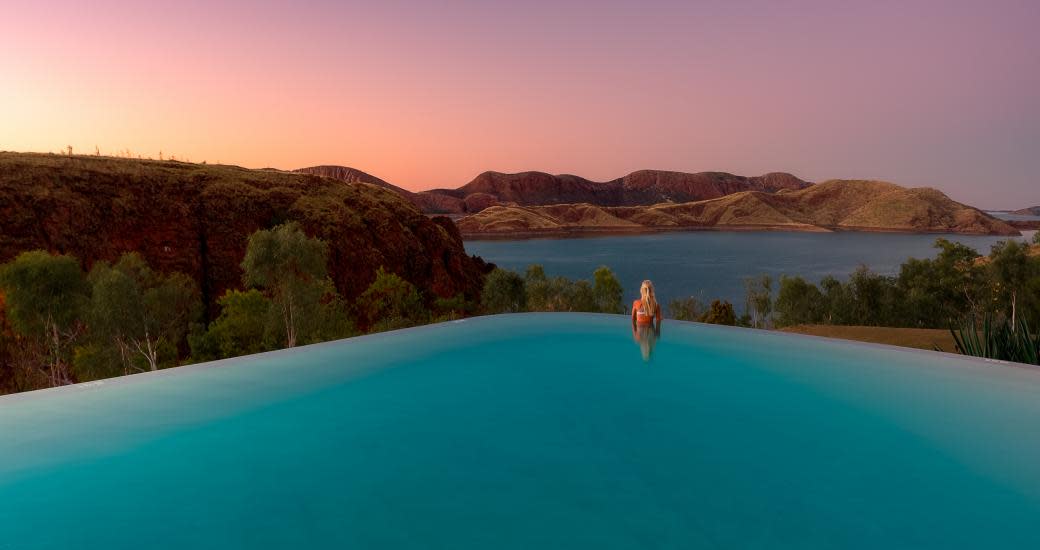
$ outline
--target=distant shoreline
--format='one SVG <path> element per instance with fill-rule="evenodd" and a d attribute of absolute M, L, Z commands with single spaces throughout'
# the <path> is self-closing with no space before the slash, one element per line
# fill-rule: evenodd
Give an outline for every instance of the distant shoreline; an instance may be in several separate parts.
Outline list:
<path fill-rule="evenodd" d="M 628 226 L 612 227 L 607 226 L 595 227 L 572 227 L 515 231 L 460 232 L 464 241 L 519 240 L 550 238 L 584 238 L 588 237 L 640 235 L 662 233 L 705 232 L 738 232 L 742 233 L 761 232 L 832 233 L 844 232 L 940 235 L 948 234 L 959 235 L 1020 237 L 1021 235 L 1003 235 L 996 233 L 937 231 L 920 231 L 886 228 L 825 227 L 810 225 L 803 226 L 789 225 L 718 225 L 714 226 L 664 226 L 660 227 L 646 226 L 632 227 Z M 1024 227 L 1014 226 L 1018 229 L 1032 230 L 1039 227 Z"/>

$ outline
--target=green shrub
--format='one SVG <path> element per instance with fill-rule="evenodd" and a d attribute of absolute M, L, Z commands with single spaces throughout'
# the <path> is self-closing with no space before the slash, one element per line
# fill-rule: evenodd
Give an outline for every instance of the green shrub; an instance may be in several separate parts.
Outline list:
<path fill-rule="evenodd" d="M 704 306 L 697 298 L 690 296 L 690 297 L 674 299 L 670 301 L 667 308 L 668 312 L 668 317 L 672 319 L 686 321 L 698 321 L 704 313 Z"/>
<path fill-rule="evenodd" d="M 714 300 L 707 311 L 701 316 L 700 321 L 706 323 L 732 326 L 736 326 L 736 318 L 732 304 L 727 301 Z"/>
<path fill-rule="evenodd" d="M 429 315 L 415 286 L 394 273 L 387 272 L 381 266 L 377 271 L 375 281 L 358 297 L 357 306 L 359 316 L 366 320 L 370 329 L 377 332 L 421 324 L 429 319 Z"/>
<path fill-rule="evenodd" d="M 490 314 L 520 312 L 527 309 L 527 298 L 525 290 L 525 279 L 513 272 L 496 267 L 492 272 L 487 275 L 482 292 L 481 299 L 482 310 Z"/>
<path fill-rule="evenodd" d="M 280 328 L 277 316 L 273 315 L 272 302 L 258 290 L 250 289 L 245 291 L 229 290 L 217 301 L 221 308 L 220 314 L 210 325 L 207 330 L 198 331 L 189 338 L 193 360 L 200 361 L 232 357 L 262 352 L 275 348 Z"/>
<path fill-rule="evenodd" d="M 601 266 L 595 270 L 593 277 L 593 292 L 596 310 L 605 313 L 624 313 L 625 309 L 622 303 L 623 293 L 623 289 L 621 284 L 613 272 L 607 266 Z"/>

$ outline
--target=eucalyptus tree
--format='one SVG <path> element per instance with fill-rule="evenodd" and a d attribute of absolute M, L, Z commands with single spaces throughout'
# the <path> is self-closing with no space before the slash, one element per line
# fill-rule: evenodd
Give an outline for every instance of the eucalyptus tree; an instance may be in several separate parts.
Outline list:
<path fill-rule="evenodd" d="M 126 373 L 147 370 L 154 371 L 160 369 L 160 360 L 165 356 L 176 357 L 178 348 L 191 325 L 201 316 L 202 306 L 199 292 L 193 280 L 181 273 L 162 274 L 151 269 L 140 255 L 132 252 L 124 254 L 113 266 L 104 261 L 96 263 L 88 277 L 92 290 L 89 320 L 91 334 L 100 341 L 113 343 Z"/>
<path fill-rule="evenodd" d="M 308 237 L 294 221 L 268 230 L 259 230 L 250 236 L 245 257 L 242 263 L 243 281 L 246 286 L 260 288 L 269 299 L 281 325 L 284 345 L 288 347 L 346 336 L 354 332 L 346 313 L 346 308 L 327 274 L 328 245 L 323 241 Z"/>
<path fill-rule="evenodd" d="M 1010 315 L 1012 331 L 1017 329 L 1017 310 L 1019 294 L 1025 289 L 1032 278 L 1038 276 L 1037 262 L 1027 254 L 1030 247 L 1013 240 L 1007 240 L 996 244 L 992 247 L 989 266 L 998 296 L 1007 301 L 1010 309 Z"/>
<path fill-rule="evenodd" d="M 768 328 L 773 310 L 772 284 L 773 280 L 769 275 L 764 274 L 757 277 L 748 278 L 744 280 L 746 303 L 746 310 L 751 318 L 752 326 L 756 328 Z"/>
<path fill-rule="evenodd" d="M 49 384 L 54 386 L 72 383 L 69 373 L 70 350 L 83 331 L 82 319 L 91 292 L 79 263 L 75 258 L 65 255 L 53 255 L 41 250 L 22 253 L 0 268 L 0 287 L 3 291 L 7 317 L 14 332 L 23 338 L 33 350 L 22 350 L 26 353 L 38 352 Z"/>

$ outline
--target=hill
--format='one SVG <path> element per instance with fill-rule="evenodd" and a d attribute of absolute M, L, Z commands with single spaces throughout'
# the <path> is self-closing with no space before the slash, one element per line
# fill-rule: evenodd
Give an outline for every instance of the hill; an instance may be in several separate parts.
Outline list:
<path fill-rule="evenodd" d="M 495 172 L 484 172 L 465 185 L 456 189 L 437 189 L 419 192 L 411 192 L 356 169 L 338 166 L 316 166 L 296 171 L 330 177 L 349 182 L 360 181 L 377 185 L 396 191 L 427 213 L 456 214 L 476 213 L 493 206 L 540 206 L 556 204 L 587 203 L 599 206 L 643 206 L 666 202 L 685 202 L 715 198 L 743 191 L 773 192 L 802 189 L 812 184 L 787 173 L 772 173 L 755 177 L 746 177 L 720 172 L 685 173 L 654 170 L 641 170 L 611 181 L 597 182 L 573 175 L 554 175 L 535 171 L 510 174 Z"/>
<path fill-rule="evenodd" d="M 953 201 L 937 190 L 928 188 L 907 189 L 891 183 L 859 180 L 833 180 L 798 190 L 773 193 L 754 191 L 739 192 L 712 199 L 675 204 L 664 203 L 650 206 L 604 207 L 585 203 L 581 204 L 546 206 L 495 206 L 456 221 L 464 236 L 475 237 L 582 232 L 630 232 L 669 229 L 795 230 L 804 231 L 858 230 L 863 231 L 938 232 L 1009 235 L 1019 234 L 1013 227 L 978 210 Z"/>
<path fill-rule="evenodd" d="M 317 166 L 309 167 L 293 170 L 297 173 L 316 175 L 330 178 L 350 183 L 365 183 L 378 186 L 395 192 L 415 203 L 415 193 L 387 182 L 375 176 L 354 168 L 334 165 L 321 165 Z"/>
<path fill-rule="evenodd" d="M 1011 211 L 1010 213 L 1015 215 L 1032 216 L 1040 216 L 1040 206 L 1034 206 L 1032 207 L 1024 208 L 1019 210 Z"/>
<path fill-rule="evenodd" d="M 125 251 L 138 251 L 157 270 L 182 272 L 196 279 L 211 310 L 215 300 L 228 288 L 241 286 L 241 263 L 250 233 L 290 220 L 298 221 L 307 233 L 325 240 L 330 248 L 329 270 L 337 289 L 347 298 L 357 297 L 374 279 L 376 269 L 382 265 L 435 296 L 450 297 L 460 293 L 477 296 L 487 264 L 466 254 L 458 230 L 448 218 L 429 218 L 399 195 L 360 172 L 339 174 L 357 178 L 356 184 L 310 174 L 175 162 L 38 154 L 0 153 L 0 263 L 23 251 L 37 248 L 74 255 L 84 261 L 86 269 L 97 260 L 114 260 Z"/>
<path fill-rule="evenodd" d="M 598 206 L 645 206 L 666 202 L 678 203 L 715 198 L 742 191 L 773 192 L 806 188 L 810 184 L 789 174 L 774 173 L 756 177 L 746 177 L 720 172 L 687 173 L 652 170 L 641 170 L 617 179 L 605 182 L 596 182 L 574 175 L 553 175 L 541 172 L 526 172 L 511 174 L 484 172 L 462 187 L 453 190 L 441 189 L 418 193 L 426 211 L 441 211 L 449 213 L 476 213 L 492 206 L 540 206 L 556 204 L 586 203 Z"/>

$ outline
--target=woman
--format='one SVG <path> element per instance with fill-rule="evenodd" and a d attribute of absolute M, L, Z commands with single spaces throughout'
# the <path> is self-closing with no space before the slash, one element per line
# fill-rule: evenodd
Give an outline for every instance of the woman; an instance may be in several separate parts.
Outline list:
<path fill-rule="evenodd" d="M 650 280 L 644 280 L 641 286 L 640 291 L 641 298 L 633 302 L 632 309 L 632 319 L 633 337 L 640 346 L 644 361 L 649 361 L 658 337 L 663 316 L 659 305 L 656 300 L 653 286 Z"/>
<path fill-rule="evenodd" d="M 643 325 L 648 325 L 653 326 L 655 322 L 659 325 L 662 320 L 662 313 L 656 298 L 653 285 L 650 280 L 644 280 L 641 285 L 640 290 L 641 298 L 634 301 L 632 307 L 632 320 L 634 328 Z"/>

